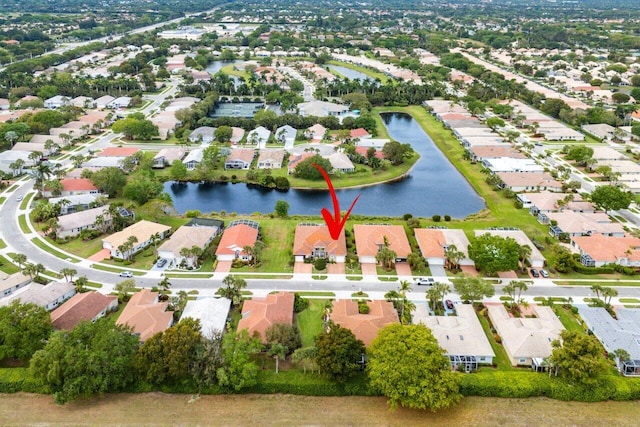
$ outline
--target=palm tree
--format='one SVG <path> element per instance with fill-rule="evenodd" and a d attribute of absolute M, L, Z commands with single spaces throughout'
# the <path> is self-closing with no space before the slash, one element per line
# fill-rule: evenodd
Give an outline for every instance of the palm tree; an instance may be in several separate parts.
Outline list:
<path fill-rule="evenodd" d="M 526 245 L 519 245 L 518 249 L 518 253 L 519 261 L 521 264 L 522 272 L 526 272 L 526 262 L 530 257 L 532 253 L 532 248 L 528 245 L 524 244 Z"/>
<path fill-rule="evenodd" d="M 151 243 L 154 247 L 154 255 L 157 256 L 157 244 L 160 240 L 161 242 L 161 237 L 159 233 L 155 233 L 150 237 L 150 241 Z"/>
<path fill-rule="evenodd" d="M 463 252 L 459 251 L 455 244 L 451 244 L 446 248 L 444 254 L 446 259 L 447 269 L 452 270 L 458 267 L 459 263 L 465 256 Z"/>
<path fill-rule="evenodd" d="M 597 284 L 590 287 L 591 291 L 592 291 L 595 293 L 596 297 L 596 299 L 600 300 L 600 295 L 602 292 L 604 288 L 602 285 Z"/>
<path fill-rule="evenodd" d="M 135 290 L 135 279 L 127 279 L 115 285 L 114 290 L 118 292 L 119 301 L 123 302 L 128 300 L 129 294 Z"/>
<path fill-rule="evenodd" d="M 426 293 L 426 298 L 429 302 L 429 306 L 431 310 L 435 312 L 437 308 L 437 304 L 440 299 L 438 290 L 433 287 L 429 288 Z"/>
<path fill-rule="evenodd" d="M 22 269 L 22 273 L 29 276 L 32 281 L 35 278 L 36 272 L 36 265 L 32 263 L 25 263 L 24 267 Z"/>
<path fill-rule="evenodd" d="M 161 289 L 160 296 L 161 300 L 165 300 L 169 293 L 171 286 L 172 285 L 167 277 L 166 276 L 163 280 L 158 283 L 158 287 Z"/>
<path fill-rule="evenodd" d="M 86 276 L 80 276 L 74 281 L 75 287 L 77 293 L 83 293 L 86 289 L 87 284 L 88 286 L 88 280 Z"/>
<path fill-rule="evenodd" d="M 60 270 L 60 274 L 62 274 L 63 275 L 66 282 L 73 282 L 73 277 L 77 274 L 77 270 L 72 268 L 64 268 Z"/>
<path fill-rule="evenodd" d="M 285 360 L 286 353 L 288 352 L 288 348 L 280 343 L 273 343 L 267 354 L 267 355 L 275 358 L 276 364 L 276 369 L 275 371 L 277 375 L 279 372 L 279 360 Z"/>
<path fill-rule="evenodd" d="M 616 297 L 618 295 L 618 291 L 616 289 L 606 286 L 608 287 L 603 287 L 601 292 L 603 297 L 605 306 L 609 306 L 611 301 L 612 297 Z"/>
<path fill-rule="evenodd" d="M 19 268 L 23 269 L 23 264 L 26 263 L 27 259 L 27 256 L 24 254 L 20 253 L 13 255 L 13 260 L 18 264 Z"/>

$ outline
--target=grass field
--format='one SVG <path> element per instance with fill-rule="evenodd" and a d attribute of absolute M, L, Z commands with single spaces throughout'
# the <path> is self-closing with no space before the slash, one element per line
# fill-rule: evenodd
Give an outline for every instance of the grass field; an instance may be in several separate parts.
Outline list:
<path fill-rule="evenodd" d="M 310 346 L 314 344 L 314 338 L 322 332 L 322 316 L 325 305 L 328 300 L 320 299 L 309 300 L 309 307 L 297 315 L 297 320 L 298 326 L 301 332 L 302 343 L 302 347 Z"/>
<path fill-rule="evenodd" d="M 31 240 L 34 245 L 51 254 L 59 258 L 64 259 L 68 259 L 75 264 L 81 260 L 71 257 L 66 254 L 48 246 L 43 241 L 36 237 Z"/>
<path fill-rule="evenodd" d="M 0 418 L 4 426 L 46 425 L 51 426 L 76 426 L 121 425 L 134 426 L 217 425 L 234 426 L 257 425 L 327 425 L 407 426 L 414 425 L 445 426 L 593 426 L 600 425 L 635 426 L 640 415 L 640 404 L 636 402 L 612 402 L 585 403 L 556 401 L 544 398 L 516 399 L 466 398 L 456 407 L 436 413 L 401 408 L 392 412 L 383 397 L 314 397 L 283 395 L 225 395 L 207 396 L 167 394 L 158 393 L 110 395 L 60 406 L 55 404 L 51 396 L 20 393 L 0 395 Z"/>

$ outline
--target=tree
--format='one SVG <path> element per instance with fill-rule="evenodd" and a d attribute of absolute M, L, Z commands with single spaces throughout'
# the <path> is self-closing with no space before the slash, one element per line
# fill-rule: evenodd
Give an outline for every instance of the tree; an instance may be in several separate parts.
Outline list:
<path fill-rule="evenodd" d="M 280 218 L 288 218 L 289 204 L 289 203 L 283 200 L 278 200 L 275 205 L 275 209 L 274 210 L 276 215 Z"/>
<path fill-rule="evenodd" d="M 413 150 L 409 144 L 402 144 L 396 141 L 390 141 L 383 146 L 382 151 L 386 159 L 390 161 L 394 165 L 398 165 L 403 163 L 405 157 L 409 156 L 413 154 Z"/>
<path fill-rule="evenodd" d="M 121 303 L 129 300 L 129 294 L 133 293 L 135 289 L 135 279 L 127 279 L 122 281 L 115 285 L 114 289 L 118 294 L 118 298 Z"/>
<path fill-rule="evenodd" d="M 82 322 L 71 331 L 58 331 L 51 336 L 46 346 L 35 354 L 30 363 L 30 370 L 35 380 L 44 384 L 53 392 L 56 403 L 63 403 L 74 400 L 79 397 L 89 397 L 95 394 L 121 391 L 134 382 L 136 377 L 132 373 L 134 365 L 134 357 L 139 345 L 138 337 L 132 334 L 129 328 L 114 325 L 110 320 L 102 319 L 94 323 L 88 321 Z"/>
<path fill-rule="evenodd" d="M 505 121 L 502 119 L 498 117 L 491 117 L 486 120 L 486 125 L 492 129 L 492 130 L 496 130 L 497 128 L 501 128 L 505 126 Z"/>
<path fill-rule="evenodd" d="M 200 321 L 189 318 L 185 318 L 176 325 L 169 328 L 162 332 L 155 335 L 144 342 L 138 351 L 135 358 L 136 370 L 143 379 L 152 384 L 158 385 L 170 383 L 177 383 L 190 377 L 190 369 L 195 360 L 195 356 L 203 338 L 200 331 Z"/>
<path fill-rule="evenodd" d="M 518 257 L 519 261 L 521 264 L 522 268 L 521 272 L 526 272 L 526 262 L 530 257 L 532 253 L 532 250 L 530 246 L 525 244 L 526 245 L 519 245 L 518 250 Z"/>
<path fill-rule="evenodd" d="M 241 278 L 237 278 L 233 275 L 227 275 L 222 281 L 224 287 L 219 288 L 216 294 L 229 299 L 233 303 L 231 304 L 235 306 L 239 305 L 242 300 L 242 291 L 246 286 L 246 281 Z"/>
<path fill-rule="evenodd" d="M 585 166 L 588 160 L 592 159 L 594 152 L 593 148 L 583 145 L 576 145 L 569 148 L 565 157 L 569 160 L 574 160 L 579 164 Z"/>
<path fill-rule="evenodd" d="M 380 331 L 370 347 L 367 370 L 371 386 L 387 397 L 389 405 L 393 408 L 399 406 L 417 409 L 428 409 L 434 411 L 447 408 L 458 403 L 462 397 L 459 391 L 459 380 L 455 373 L 451 371 L 449 360 L 429 329 L 422 325 L 405 325 L 388 325 Z"/>
<path fill-rule="evenodd" d="M 274 323 L 265 330 L 265 338 L 268 343 L 272 345 L 277 343 L 282 345 L 287 348 L 287 353 L 293 352 L 301 346 L 301 339 L 300 332 L 297 326 L 285 323 Z"/>
<path fill-rule="evenodd" d="M 77 293 L 82 293 L 86 291 L 86 288 L 88 284 L 88 280 L 86 276 L 80 276 L 74 281 L 75 287 Z"/>
<path fill-rule="evenodd" d="M 515 309 L 522 301 L 521 296 L 522 292 L 526 292 L 528 290 L 528 286 L 525 282 L 521 281 L 512 281 L 503 287 L 503 293 L 509 297 L 511 301 L 511 310 Z"/>
<path fill-rule="evenodd" d="M 611 287 L 603 287 L 602 292 L 602 294 L 605 306 L 610 306 L 611 299 L 614 297 L 618 296 L 618 291 L 615 289 Z"/>
<path fill-rule="evenodd" d="M 215 138 L 220 142 L 229 142 L 233 134 L 233 129 L 229 126 L 219 126 L 214 133 Z"/>
<path fill-rule="evenodd" d="M 28 361 L 36 351 L 44 347 L 46 342 L 53 330 L 51 323 L 51 318 L 49 312 L 44 308 L 32 303 L 23 304 L 18 300 L 14 300 L 8 305 L 0 307 L 0 359 L 9 358 L 19 359 L 24 361 Z"/>
<path fill-rule="evenodd" d="M 450 271 L 455 268 L 458 268 L 460 262 L 465 256 L 464 252 L 458 250 L 457 246 L 454 244 L 450 244 L 452 245 L 447 246 L 444 253 L 447 267 Z"/>
<path fill-rule="evenodd" d="M 126 184 L 126 178 L 121 169 L 114 167 L 106 167 L 93 173 L 90 178 L 91 182 L 99 189 L 111 197 L 116 196 Z"/>
<path fill-rule="evenodd" d="M 339 325 L 331 324 L 328 332 L 323 332 L 316 337 L 315 342 L 318 352 L 315 361 L 321 373 L 332 381 L 343 382 L 347 380 L 355 374 L 361 369 L 361 361 L 365 353 L 365 348 L 364 343 L 360 340 L 356 339 L 355 335 L 348 329 L 340 327 Z"/>
<path fill-rule="evenodd" d="M 555 367 L 560 376 L 568 379 L 569 381 L 581 383 L 586 385 L 593 384 L 599 375 L 607 372 L 607 366 L 602 356 L 602 348 L 596 337 L 592 335 L 588 335 L 580 331 L 564 330 L 560 334 L 560 339 L 552 341 L 552 347 L 551 362 Z"/>
<path fill-rule="evenodd" d="M 136 179 L 130 180 L 125 186 L 123 190 L 123 196 L 128 199 L 132 200 L 141 205 L 152 199 L 156 198 L 163 190 L 163 184 L 147 176 L 136 176 Z"/>
<path fill-rule="evenodd" d="M 297 177 L 305 179 L 316 180 L 323 179 L 321 172 L 316 169 L 312 164 L 316 164 L 322 167 L 329 174 L 332 170 L 332 166 L 328 159 L 326 159 L 321 156 L 316 154 L 298 163 L 295 168 L 294 173 Z"/>
<path fill-rule="evenodd" d="M 185 164 L 181 160 L 176 159 L 172 163 L 169 169 L 169 174 L 173 180 L 180 181 L 186 177 L 187 173 L 187 169 Z"/>
<path fill-rule="evenodd" d="M 468 248 L 469 257 L 473 260 L 477 268 L 483 271 L 488 275 L 494 275 L 496 272 L 514 270 L 518 268 L 518 256 L 519 244 L 513 239 L 508 237 L 494 236 L 488 233 L 486 233 L 472 240 Z"/>
<path fill-rule="evenodd" d="M 194 362 L 191 366 L 190 370 L 193 377 L 197 384 L 201 387 L 207 387 L 213 385 L 217 379 L 216 372 L 223 365 L 222 342 L 223 333 L 217 329 L 213 331 L 204 331 L 208 338 L 203 338 L 202 342 L 197 348 L 194 357 Z"/>
<path fill-rule="evenodd" d="M 13 255 L 13 260 L 18 264 L 19 268 L 22 268 L 25 263 L 27 262 L 27 256 L 24 254 L 20 253 Z"/>
<path fill-rule="evenodd" d="M 625 191 L 618 187 L 612 186 L 599 186 L 591 193 L 591 200 L 596 206 L 605 210 L 604 211 L 624 209 L 628 208 L 632 199 L 631 193 Z"/>
<path fill-rule="evenodd" d="M 317 355 L 317 348 L 314 346 L 310 346 L 308 347 L 300 348 L 293 352 L 292 357 L 292 361 L 297 364 L 301 363 L 303 366 L 303 371 L 306 375 L 307 366 L 311 367 L 313 373 L 315 366 L 314 362 Z"/>
<path fill-rule="evenodd" d="M 220 386 L 230 391 L 239 391 L 245 387 L 249 387 L 257 383 L 257 379 L 258 367 L 252 359 L 252 355 L 258 353 L 263 348 L 259 338 L 251 337 L 245 328 L 235 334 L 231 333 L 225 334 L 222 345 L 223 357 L 224 361 L 222 367 L 218 368 L 216 375 Z"/>
<path fill-rule="evenodd" d="M 267 353 L 267 355 L 273 357 L 276 362 L 276 366 L 275 371 L 277 375 L 279 372 L 279 360 L 285 360 L 286 355 L 289 351 L 287 347 L 279 343 L 273 343 Z"/>
<path fill-rule="evenodd" d="M 473 304 L 476 300 L 481 300 L 485 297 L 489 298 L 493 296 L 495 292 L 495 290 L 492 284 L 482 279 L 482 278 L 463 275 L 463 276 L 452 279 L 454 289 L 460 296 L 462 300 L 469 301 Z"/>
<path fill-rule="evenodd" d="M 60 274 L 62 274 L 63 275 L 66 282 L 73 282 L 73 277 L 77 274 L 77 270 L 72 268 L 64 268 L 60 270 Z"/>

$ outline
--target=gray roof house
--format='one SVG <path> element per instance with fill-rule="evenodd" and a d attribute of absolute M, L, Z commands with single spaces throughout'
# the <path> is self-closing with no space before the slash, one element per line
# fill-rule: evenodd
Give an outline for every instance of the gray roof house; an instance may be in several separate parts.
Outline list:
<path fill-rule="evenodd" d="M 257 167 L 260 169 L 277 169 L 281 168 L 284 160 L 285 152 L 283 149 L 264 149 L 260 150 Z"/>
<path fill-rule="evenodd" d="M 332 167 L 334 172 L 349 173 L 355 172 L 355 167 L 351 161 L 345 153 L 335 152 L 328 156 L 328 159 Z"/>
<path fill-rule="evenodd" d="M 297 130 L 289 125 L 285 125 L 276 129 L 275 133 L 275 137 L 277 141 L 283 144 L 285 149 L 293 148 L 294 144 L 297 134 Z"/>
<path fill-rule="evenodd" d="M 427 303 L 416 304 L 416 310 L 412 319 L 413 324 L 422 323 L 430 329 L 440 345 L 450 359 L 452 369 L 457 369 L 460 364 L 468 371 L 477 369 L 477 364 L 492 364 L 495 354 L 483 330 L 479 320 L 472 305 L 468 304 L 457 304 L 455 308 L 456 316 L 429 316 Z"/>
<path fill-rule="evenodd" d="M 66 96 L 57 95 L 56 96 L 49 98 L 44 101 L 44 104 L 45 108 L 54 109 L 56 109 L 66 105 L 69 105 L 70 100 Z"/>
<path fill-rule="evenodd" d="M 65 215 L 80 211 L 87 210 L 93 202 L 94 204 L 98 198 L 98 196 L 94 194 L 79 194 L 77 195 L 71 195 L 64 197 L 57 197 L 49 199 L 49 203 L 54 205 L 60 203 L 60 214 Z"/>
<path fill-rule="evenodd" d="M 65 301 L 73 296 L 76 292 L 74 284 L 69 282 L 52 282 L 46 285 L 37 284 L 33 282 L 9 296 L 0 299 L 0 306 L 6 306 L 15 300 L 19 300 L 23 303 L 33 303 L 50 311 L 57 307 Z"/>
<path fill-rule="evenodd" d="M 58 218 L 58 222 L 59 228 L 57 232 L 57 237 L 62 238 L 77 236 L 84 230 L 94 230 L 98 228 L 96 221 L 99 216 L 102 217 L 105 226 L 111 223 L 111 217 L 108 212 L 108 205 L 98 207 L 60 216 Z"/>
<path fill-rule="evenodd" d="M 10 165 L 14 164 L 16 160 L 20 159 L 24 162 L 24 166 L 32 165 L 32 161 L 29 158 L 30 152 L 22 151 L 17 151 L 7 150 L 9 151 L 0 152 L 0 171 L 1 171 L 7 174 L 13 174 L 14 176 L 18 175 L 24 171 L 22 170 L 11 170 Z"/>
<path fill-rule="evenodd" d="M 194 170 L 202 162 L 203 156 L 203 149 L 199 148 L 200 149 L 195 149 L 189 152 L 186 156 L 182 161 L 186 166 L 187 170 Z"/>
<path fill-rule="evenodd" d="M 124 108 L 128 108 L 131 102 L 131 97 L 123 96 L 114 99 L 106 105 L 106 108 L 115 109 Z"/>
<path fill-rule="evenodd" d="M 188 140 L 191 142 L 199 142 L 205 144 L 212 143 L 215 139 L 215 134 L 216 128 L 208 126 L 204 126 L 197 128 L 189 135 Z"/>
<path fill-rule="evenodd" d="M 185 248 L 189 249 L 195 246 L 203 250 L 207 248 L 216 236 L 222 232 L 222 220 L 210 225 L 199 225 L 196 223 L 179 227 L 158 249 L 158 256 L 168 260 L 169 266 L 178 266 L 184 262 L 187 267 L 193 267 L 194 259 L 182 255 L 181 251 Z"/>
<path fill-rule="evenodd" d="M 349 111 L 349 106 L 323 101 L 312 101 L 308 102 L 304 102 L 297 105 L 301 116 L 313 116 L 320 117 L 333 116 L 340 117 Z"/>
<path fill-rule="evenodd" d="M 0 298 L 5 297 L 11 294 L 17 290 L 25 286 L 31 282 L 31 278 L 23 273 L 19 272 L 9 275 L 5 273 L 0 271 Z"/>
<path fill-rule="evenodd" d="M 181 160 L 185 154 L 185 149 L 176 147 L 178 148 L 163 148 L 155 155 L 153 160 L 154 162 L 152 166 L 154 168 L 164 168 L 164 167 L 172 164 L 176 160 Z"/>
<path fill-rule="evenodd" d="M 190 318 L 200 320 L 201 332 L 204 337 L 211 339 L 214 335 L 214 331 L 224 332 L 226 327 L 226 322 L 230 307 L 231 301 L 226 298 L 215 298 L 209 297 L 207 298 L 200 298 L 194 301 L 188 301 L 180 319 Z"/>
<path fill-rule="evenodd" d="M 101 97 L 100 97 L 95 100 L 96 106 L 96 107 L 100 109 L 107 108 L 107 105 L 117 98 L 114 97 L 109 95 L 105 95 Z"/>
<path fill-rule="evenodd" d="M 257 148 L 261 149 L 266 147 L 266 145 L 271 135 L 271 132 L 263 126 L 259 126 L 251 131 L 247 134 L 246 143 L 249 144 L 257 144 Z"/>
<path fill-rule="evenodd" d="M 550 307 L 531 304 L 535 314 L 536 318 L 522 317 L 518 318 L 512 317 L 507 312 L 503 304 L 491 305 L 487 304 L 488 313 L 492 324 L 501 338 L 502 343 L 513 366 L 524 365 L 533 367 L 534 359 L 551 356 L 552 348 L 551 344 L 553 340 L 558 339 L 560 334 L 564 329 L 563 325 Z"/>

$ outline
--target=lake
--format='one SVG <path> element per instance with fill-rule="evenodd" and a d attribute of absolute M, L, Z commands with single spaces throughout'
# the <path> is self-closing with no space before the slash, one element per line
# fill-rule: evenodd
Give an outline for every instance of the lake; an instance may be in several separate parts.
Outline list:
<path fill-rule="evenodd" d="M 411 116 L 399 113 L 382 114 L 385 124 L 392 138 L 403 143 L 409 143 L 421 156 L 407 178 L 401 181 L 360 188 L 336 190 L 342 210 L 346 210 L 357 195 L 362 195 L 353 210 L 353 214 L 384 216 L 401 216 L 406 213 L 426 217 L 436 214 L 462 218 L 482 210 L 485 206 L 484 202 Z M 172 197 L 177 211 L 183 213 L 187 210 L 199 210 L 203 212 L 222 211 L 249 214 L 256 212 L 268 213 L 273 211 L 276 201 L 285 200 L 290 204 L 289 214 L 319 215 L 322 208 L 327 207 L 333 213 L 331 198 L 328 191 L 292 190 L 281 192 L 248 184 L 214 183 L 206 184 L 165 182 L 164 188 Z"/>

